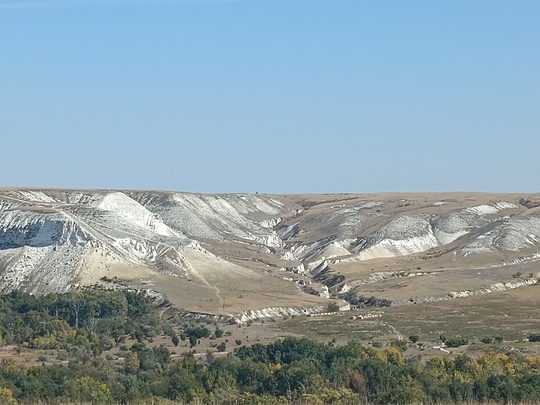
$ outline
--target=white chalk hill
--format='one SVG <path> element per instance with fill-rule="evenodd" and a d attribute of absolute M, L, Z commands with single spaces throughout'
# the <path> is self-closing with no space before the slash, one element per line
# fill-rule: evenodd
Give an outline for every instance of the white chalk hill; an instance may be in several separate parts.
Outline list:
<path fill-rule="evenodd" d="M 24 190 L 0 190 L 0 292 L 19 288 L 33 293 L 62 292 L 82 285 L 107 282 L 149 288 L 162 292 L 178 305 L 192 311 L 226 314 L 271 306 L 288 307 L 310 307 L 323 305 L 326 299 L 316 295 L 317 288 L 305 288 L 313 284 L 324 284 L 336 294 L 365 279 L 367 269 L 383 266 L 403 270 L 414 267 L 415 260 L 423 260 L 423 267 L 429 269 L 454 269 L 472 265 L 487 267 L 525 265 L 540 258 L 540 198 L 536 196 L 469 194 L 296 195 L 292 196 L 241 194 L 212 195 L 168 192 L 130 191 Z M 385 278 L 368 276 L 375 282 Z"/>

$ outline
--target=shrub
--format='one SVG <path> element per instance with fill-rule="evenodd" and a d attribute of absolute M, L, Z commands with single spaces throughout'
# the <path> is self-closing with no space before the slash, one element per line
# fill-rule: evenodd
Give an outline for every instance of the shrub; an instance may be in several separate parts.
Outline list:
<path fill-rule="evenodd" d="M 406 342 L 402 340 L 395 339 L 391 341 L 389 346 L 392 347 L 396 348 L 403 352 L 407 350 L 407 346 Z"/>
<path fill-rule="evenodd" d="M 366 297 L 362 295 L 358 296 L 356 292 L 350 291 L 346 293 L 339 294 L 339 298 L 343 299 L 352 305 L 362 307 L 389 307 L 392 305 L 392 301 L 385 299 L 380 299 L 373 296 L 369 297 Z"/>
<path fill-rule="evenodd" d="M 226 350 L 226 344 L 223 342 L 221 343 L 216 347 L 219 352 L 225 352 Z"/>
<path fill-rule="evenodd" d="M 450 339 L 446 339 L 445 344 L 447 347 L 451 347 L 453 348 L 461 346 L 466 345 L 468 344 L 468 340 L 464 338 L 448 338 Z"/>
<path fill-rule="evenodd" d="M 332 302 L 328 304 L 327 309 L 328 312 L 338 312 L 340 308 L 338 304 L 336 302 Z"/>
<path fill-rule="evenodd" d="M 410 334 L 409 339 L 412 343 L 417 343 L 419 340 L 419 336 L 417 335 L 411 335 Z"/>
<path fill-rule="evenodd" d="M 171 340 L 175 347 L 177 347 L 179 343 L 180 340 L 179 339 L 177 335 L 176 334 L 172 336 Z"/>

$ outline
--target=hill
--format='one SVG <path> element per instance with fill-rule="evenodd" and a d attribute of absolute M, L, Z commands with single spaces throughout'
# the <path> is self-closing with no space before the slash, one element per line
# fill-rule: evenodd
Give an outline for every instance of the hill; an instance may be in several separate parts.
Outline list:
<path fill-rule="evenodd" d="M 502 291 L 537 283 L 540 256 L 540 195 L 460 193 L 406 194 L 273 195 L 241 194 L 214 195 L 158 191 L 1 189 L 0 194 L 0 292 L 18 289 L 36 294 L 68 291 L 88 285 L 127 286 L 163 294 L 178 307 L 186 311 L 242 319 L 319 312 L 349 291 L 392 301 L 394 306 L 449 299 Z"/>

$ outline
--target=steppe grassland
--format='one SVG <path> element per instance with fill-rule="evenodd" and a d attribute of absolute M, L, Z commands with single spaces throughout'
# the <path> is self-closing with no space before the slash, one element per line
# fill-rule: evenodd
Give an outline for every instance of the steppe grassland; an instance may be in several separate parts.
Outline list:
<path fill-rule="evenodd" d="M 377 308 L 343 312 L 334 316 L 298 317 L 276 324 L 280 330 L 305 335 L 315 340 L 327 342 L 333 339 L 342 344 L 355 339 L 367 344 L 378 342 L 385 344 L 400 337 L 406 339 L 411 335 L 418 335 L 421 343 L 425 343 L 424 354 L 441 354 L 439 350 L 432 350 L 432 346 L 440 345 L 439 335 L 450 337 L 464 337 L 474 344 L 468 348 L 452 349 L 454 353 L 473 352 L 481 345 L 484 349 L 488 347 L 480 342 L 482 338 L 500 336 L 504 339 L 503 344 L 497 347 L 515 348 L 524 353 L 540 353 L 540 345 L 523 341 L 530 334 L 540 332 L 540 317 L 537 312 L 540 302 L 540 286 L 535 285 L 507 291 L 448 300 L 406 305 L 388 308 Z M 365 315 L 369 313 L 376 314 L 380 313 L 380 317 L 360 320 L 358 315 Z"/>

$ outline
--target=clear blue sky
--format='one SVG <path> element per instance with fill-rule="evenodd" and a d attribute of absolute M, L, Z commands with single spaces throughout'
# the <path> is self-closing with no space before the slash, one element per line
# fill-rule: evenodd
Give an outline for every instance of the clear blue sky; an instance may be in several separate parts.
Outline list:
<path fill-rule="evenodd" d="M 0 0 L 0 186 L 144 189 L 163 189 L 200 192 L 318 193 L 396 191 L 470 191 L 525 192 L 540 191 L 540 1 L 476 0 L 453 1 L 275 0 L 200 1 L 86 0 Z"/>

